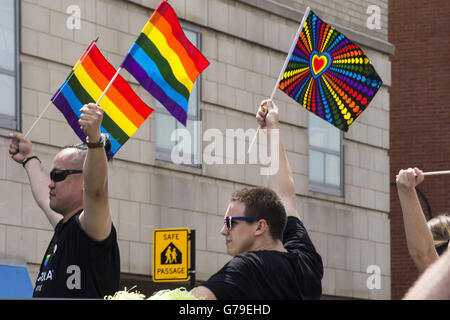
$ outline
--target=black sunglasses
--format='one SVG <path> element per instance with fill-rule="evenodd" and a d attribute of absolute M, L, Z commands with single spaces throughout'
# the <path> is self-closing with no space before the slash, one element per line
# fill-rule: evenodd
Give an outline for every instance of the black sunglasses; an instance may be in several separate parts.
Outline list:
<path fill-rule="evenodd" d="M 224 218 L 224 223 L 228 230 L 229 232 L 232 228 L 232 226 L 233 220 L 248 221 L 257 221 L 261 220 L 261 218 L 249 217 L 238 217 L 228 216 Z"/>
<path fill-rule="evenodd" d="M 51 180 L 55 182 L 59 182 L 65 180 L 68 175 L 73 174 L 77 174 L 82 173 L 82 170 L 70 170 L 54 168 L 50 173 L 50 176 Z"/>

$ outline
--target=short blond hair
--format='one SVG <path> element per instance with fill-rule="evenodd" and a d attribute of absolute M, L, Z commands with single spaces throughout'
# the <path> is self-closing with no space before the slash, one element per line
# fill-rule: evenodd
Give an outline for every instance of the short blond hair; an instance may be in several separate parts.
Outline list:
<path fill-rule="evenodd" d="M 440 255 L 448 246 L 450 238 L 450 217 L 447 213 L 433 218 L 427 222 L 427 225 L 432 234 L 434 245 Z"/>

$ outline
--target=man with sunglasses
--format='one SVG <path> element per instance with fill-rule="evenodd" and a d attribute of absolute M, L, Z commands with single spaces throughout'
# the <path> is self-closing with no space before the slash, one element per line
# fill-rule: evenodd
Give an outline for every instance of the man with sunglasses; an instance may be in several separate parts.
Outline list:
<path fill-rule="evenodd" d="M 10 134 L 12 139 L 9 150 L 12 159 L 21 164 L 27 172 L 30 182 L 33 197 L 48 219 L 55 232 L 43 258 L 35 285 L 33 297 L 40 298 L 102 298 L 106 295 L 114 294 L 119 288 L 120 270 L 120 260 L 116 232 L 112 222 L 108 200 L 107 159 L 104 147 L 106 138 L 101 134 L 100 128 L 104 111 L 93 103 L 82 107 L 79 123 L 87 138 L 87 145 L 63 148 L 54 158 L 50 175 L 46 172 L 39 159 L 33 152 L 31 142 L 20 133 Z"/>
<path fill-rule="evenodd" d="M 231 300 L 286 300 L 319 299 L 321 295 L 321 280 L 323 276 L 323 266 L 321 257 L 316 251 L 300 218 L 296 208 L 296 196 L 292 174 L 283 145 L 279 137 L 278 122 L 278 109 L 272 100 L 265 100 L 261 104 L 256 116 L 258 123 L 267 135 L 269 145 L 278 144 L 279 171 L 269 177 L 269 188 L 246 188 L 233 194 L 226 213 L 221 233 L 224 237 L 228 254 L 233 257 L 224 267 L 193 291 L 194 295 L 208 299 Z"/>

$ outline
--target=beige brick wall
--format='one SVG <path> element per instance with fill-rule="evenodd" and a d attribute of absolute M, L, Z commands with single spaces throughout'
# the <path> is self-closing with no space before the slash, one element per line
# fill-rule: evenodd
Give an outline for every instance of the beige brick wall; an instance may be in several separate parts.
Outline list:
<path fill-rule="evenodd" d="M 275 99 L 280 108 L 281 132 L 294 175 L 299 212 L 323 258 L 325 269 L 323 284 L 324 294 L 359 298 L 390 298 L 389 212 L 389 108 L 390 62 L 387 54 L 364 47 L 385 83 L 369 108 L 344 136 L 345 195 L 341 198 L 308 191 L 308 114 L 283 93 L 277 92 Z M 119 152 L 109 167 L 109 191 L 113 221 L 118 231 L 122 272 L 148 276 L 152 274 L 152 230 L 162 227 L 187 227 L 197 230 L 197 280 L 205 280 L 228 261 L 223 238 L 219 233 L 230 194 L 246 185 L 263 185 L 267 183 L 256 165 L 205 165 L 200 169 L 178 166 L 155 160 L 154 116 L 150 117 Z M 256 128 L 254 114 L 260 101 L 270 96 L 299 22 L 251 6 L 241 1 L 221 0 L 171 0 L 171 4 L 180 18 L 198 26 L 201 31 L 203 52 L 212 64 L 202 75 L 202 91 L 201 102 L 203 131 L 214 128 L 224 133 L 227 128 Z M 27 131 L 86 47 L 97 36 L 101 36 L 97 45 L 114 66 L 118 66 L 159 0 L 51 0 L 23 0 L 21 9 L 22 117 L 22 131 Z M 7 156 L 8 130 L 0 130 L 0 258 L 28 261 L 33 283 L 40 262 L 52 234 L 51 227 L 34 202 L 24 170 Z M 56 108 L 51 107 L 30 136 L 45 167 L 50 168 L 52 158 L 61 146 L 79 141 Z M 382 39 L 386 39 L 386 27 L 380 31 L 369 31 L 365 26 L 367 1 L 312 1 L 309 5 L 327 20 Z M 65 25 L 68 16 L 65 11 L 71 3 L 81 6 L 81 30 L 68 30 Z M 379 265 L 382 273 L 382 290 L 369 290 L 365 284 L 368 277 L 366 270 L 369 265 Z M 122 72 L 140 97 L 151 106 L 155 103 L 153 98 L 139 86 L 129 74 Z M 301 11 L 307 7 L 304 0 L 279 2 Z M 386 1 L 372 1 L 382 7 L 382 26 L 386 23 Z"/>
<path fill-rule="evenodd" d="M 388 19 L 387 14 L 388 4 L 388 0 L 349 0 L 347 1 L 333 0 L 271 0 L 297 10 L 304 11 L 307 6 L 308 6 L 319 15 L 329 23 L 335 24 L 370 35 L 377 38 L 387 40 L 388 36 Z M 366 27 L 367 20 L 370 14 L 367 12 L 367 8 L 372 5 L 377 5 L 380 9 L 380 19 L 381 29 L 371 30 Z"/>

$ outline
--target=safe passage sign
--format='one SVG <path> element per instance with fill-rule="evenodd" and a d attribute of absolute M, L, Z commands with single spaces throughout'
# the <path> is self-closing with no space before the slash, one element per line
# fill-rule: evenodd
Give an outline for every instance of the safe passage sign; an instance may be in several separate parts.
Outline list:
<path fill-rule="evenodd" d="M 176 228 L 172 229 L 155 229 L 153 233 L 153 282 L 166 282 L 189 281 L 189 236 L 190 230 L 187 228 Z"/>

